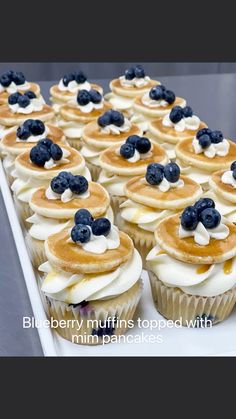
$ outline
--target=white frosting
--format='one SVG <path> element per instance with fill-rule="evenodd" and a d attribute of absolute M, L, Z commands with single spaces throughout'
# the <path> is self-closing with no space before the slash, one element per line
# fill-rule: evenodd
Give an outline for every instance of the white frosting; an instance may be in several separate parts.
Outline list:
<path fill-rule="evenodd" d="M 198 273 L 198 269 L 203 265 L 195 265 L 179 261 L 171 257 L 167 254 L 158 254 L 160 248 L 156 245 L 147 256 L 148 265 L 150 265 L 151 269 L 164 284 L 171 287 L 177 287 L 187 294 L 209 297 L 220 295 L 232 288 L 236 285 L 236 258 L 233 258 L 232 268 L 232 272 L 228 273 L 228 274 L 224 272 L 224 263 L 209 265 L 209 269 L 203 273 Z"/>
<path fill-rule="evenodd" d="M 41 139 L 45 139 L 46 137 L 49 133 L 49 129 L 45 126 L 45 130 L 44 130 L 43 134 L 37 135 L 30 135 L 26 140 L 20 139 L 17 135 L 16 139 L 16 142 L 29 143 L 35 143 L 41 140 Z"/>
<path fill-rule="evenodd" d="M 205 193 L 202 197 L 207 197 L 212 199 L 215 203 L 215 208 L 219 211 L 222 216 L 227 218 L 230 222 L 236 223 L 236 208 L 235 203 L 232 203 L 228 201 L 217 195 L 214 191 L 211 190 L 206 192 Z"/>
<path fill-rule="evenodd" d="M 86 243 L 81 243 L 77 242 L 78 245 L 88 252 L 98 254 L 102 254 L 106 252 L 107 250 L 111 249 L 115 249 L 119 247 L 120 245 L 120 239 L 119 232 L 118 228 L 114 225 L 111 225 L 111 229 L 108 235 L 106 236 L 103 235 L 97 236 L 93 234 L 90 226 L 88 226 L 90 230 L 91 234 L 90 240 Z M 67 241 L 69 242 L 73 242 L 71 238 Z"/>
<path fill-rule="evenodd" d="M 70 188 L 67 188 L 62 194 L 58 194 L 54 192 L 51 188 L 51 186 L 49 186 L 46 190 L 45 194 L 47 199 L 52 200 L 60 200 L 65 203 L 68 202 L 69 202 L 75 198 L 81 199 L 85 199 L 89 198 L 90 194 L 89 189 L 88 190 L 81 194 L 76 194 L 72 192 Z"/>
<path fill-rule="evenodd" d="M 113 124 L 110 124 L 102 128 L 103 127 L 100 127 L 100 131 L 105 134 L 111 134 L 118 135 L 123 132 L 126 132 L 130 130 L 132 124 L 131 123 L 127 118 L 124 118 L 124 124 L 120 127 L 117 126 Z"/>
<path fill-rule="evenodd" d="M 146 76 L 143 78 L 139 78 L 135 77 L 131 80 L 126 79 L 125 76 L 119 76 L 120 84 L 125 87 L 131 87 L 129 86 L 136 87 L 143 87 L 149 84 L 150 80 L 150 77 Z"/>
<path fill-rule="evenodd" d="M 47 218 L 37 214 L 34 214 L 26 220 L 28 222 L 32 224 L 29 231 L 30 236 L 36 239 L 41 241 L 45 241 L 49 236 L 56 233 L 65 228 L 70 224 L 70 220 L 66 222 L 51 218 Z"/>
<path fill-rule="evenodd" d="M 67 121 L 60 118 L 58 122 L 57 121 L 57 126 L 62 129 L 66 137 L 71 138 L 81 138 L 82 135 L 82 131 L 84 127 L 84 124 L 80 122 L 72 121 Z"/>
<path fill-rule="evenodd" d="M 70 156 L 70 152 L 67 150 L 61 147 L 63 154 L 61 159 L 56 161 L 51 158 L 46 163 L 45 161 L 44 167 L 45 169 L 49 169 L 53 168 L 62 164 L 65 164 L 69 162 L 70 161 L 66 158 Z"/>
<path fill-rule="evenodd" d="M 183 187 L 184 185 L 184 181 L 181 179 L 180 179 L 176 182 L 169 182 L 164 176 L 163 179 L 159 185 L 155 185 L 161 192 L 165 192 L 170 191 L 168 190 L 172 188 L 176 188 L 178 189 Z"/>
<path fill-rule="evenodd" d="M 143 96 L 141 100 L 143 104 L 144 105 L 148 107 L 153 108 L 165 107 L 169 105 L 168 102 L 163 99 L 158 100 L 154 100 L 150 98 L 149 93 L 150 92 L 146 92 Z"/>
<path fill-rule="evenodd" d="M 18 128 L 15 126 L 11 127 L 7 127 L 2 125 L 0 125 L 0 139 L 1 139 L 6 135 L 11 132 L 15 131 Z"/>
<path fill-rule="evenodd" d="M 229 170 L 229 171 L 224 172 L 221 178 L 221 180 L 224 184 L 228 184 L 232 186 L 234 188 L 236 188 L 236 180 L 233 176 L 233 171 Z"/>
<path fill-rule="evenodd" d="M 28 106 L 24 108 L 20 107 L 18 103 L 17 103 L 13 105 L 8 104 L 9 107 L 13 113 L 25 114 L 29 114 L 34 112 L 38 112 L 42 110 L 45 103 L 44 99 L 41 97 L 37 97 L 39 98 L 30 99 L 30 102 Z"/>
<path fill-rule="evenodd" d="M 130 98 L 117 95 L 113 93 L 110 93 L 105 96 L 105 97 L 114 108 L 120 110 L 127 110 L 131 108 L 133 104 L 134 98 Z"/>
<path fill-rule="evenodd" d="M 125 195 L 124 190 L 124 186 L 131 177 L 114 175 L 110 174 L 103 170 L 102 170 L 99 175 L 98 182 L 102 184 L 108 192 L 112 195 L 123 196 Z"/>
<path fill-rule="evenodd" d="M 114 297 L 125 292 L 129 289 L 139 280 L 142 269 L 142 263 L 141 258 L 136 249 L 135 249 L 131 259 L 112 272 L 106 272 L 101 274 L 93 275 L 91 280 L 91 275 L 74 274 L 54 271 L 51 265 L 47 262 L 40 266 L 39 270 L 47 274 L 42 285 L 42 291 L 44 292 L 50 297 L 56 300 L 65 302 L 69 304 L 77 304 L 83 301 L 99 300 Z"/>
<path fill-rule="evenodd" d="M 83 106 L 78 104 L 77 99 L 76 97 L 67 102 L 69 103 L 68 104 L 76 105 L 76 107 L 78 107 L 81 112 L 86 113 L 90 113 L 95 109 L 102 109 L 104 106 L 104 99 L 102 98 L 101 102 L 97 103 L 94 103 L 91 101 L 85 105 Z"/>
<path fill-rule="evenodd" d="M 181 170 L 181 173 L 188 176 L 190 178 L 201 185 L 208 184 L 209 181 L 211 177 L 211 173 L 205 171 L 192 166 L 186 166 L 182 163 L 180 161 L 176 160 L 176 162 L 179 166 Z"/>
<path fill-rule="evenodd" d="M 101 153 L 101 150 L 98 150 L 91 147 L 85 144 L 84 144 L 82 148 L 80 150 L 80 154 L 87 160 L 91 163 L 97 165 L 99 165 L 99 157 Z"/>
<path fill-rule="evenodd" d="M 182 132 L 186 130 L 196 130 L 199 128 L 200 124 L 200 119 L 195 115 L 191 116 L 193 117 L 182 118 L 179 122 L 175 123 L 172 122 L 169 117 L 170 114 L 166 114 L 168 115 L 165 115 L 162 121 L 162 124 L 167 127 L 174 127 L 175 131 L 180 132 Z"/>
<path fill-rule="evenodd" d="M 195 242 L 196 243 L 200 245 L 205 246 L 209 244 L 211 238 L 213 238 L 217 240 L 222 240 L 228 237 L 229 233 L 229 229 L 227 225 L 226 225 L 222 222 L 216 227 L 211 229 L 207 229 L 202 223 L 203 222 L 198 222 L 196 229 L 191 231 L 187 230 L 184 229 L 180 223 L 179 230 L 179 236 L 180 238 L 193 237 Z"/>
<path fill-rule="evenodd" d="M 132 163 L 136 163 L 137 161 L 146 159 L 152 157 L 152 151 L 153 147 L 151 144 L 151 148 L 149 152 L 145 153 L 139 153 L 137 149 L 136 148 L 134 154 L 131 158 L 125 159 L 129 162 Z M 120 147 L 116 150 L 116 154 L 120 156 Z"/>
<path fill-rule="evenodd" d="M 195 154 L 199 154 L 203 153 L 206 157 L 210 158 L 214 158 L 216 156 L 225 156 L 228 154 L 230 146 L 229 142 L 225 139 L 224 138 L 222 142 L 215 144 L 211 143 L 209 147 L 204 149 L 201 146 L 197 138 L 195 136 L 192 142 Z"/>
<path fill-rule="evenodd" d="M 9 95 L 15 93 L 19 91 L 25 91 L 30 89 L 30 85 L 27 81 L 24 83 L 20 85 L 16 85 L 15 82 L 12 81 L 8 87 L 5 87 L 0 84 L 0 93 L 6 91 Z"/>
<path fill-rule="evenodd" d="M 69 86 L 65 86 L 63 82 L 63 79 L 61 79 L 58 85 L 58 89 L 61 91 L 67 91 L 72 93 L 76 93 L 80 90 L 87 90 L 87 91 L 91 90 L 91 86 L 89 82 L 85 81 L 85 82 L 80 84 L 78 83 L 74 80 L 69 82 L 68 85 Z"/>
<path fill-rule="evenodd" d="M 148 118 L 141 114 L 137 113 L 130 117 L 130 122 L 133 123 L 139 127 L 142 131 L 142 132 L 146 132 L 148 130 L 149 122 Z"/>

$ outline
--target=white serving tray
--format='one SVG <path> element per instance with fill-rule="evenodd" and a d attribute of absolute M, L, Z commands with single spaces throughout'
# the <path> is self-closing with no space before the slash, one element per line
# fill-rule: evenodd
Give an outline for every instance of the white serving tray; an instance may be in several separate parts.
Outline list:
<path fill-rule="evenodd" d="M 162 335 L 162 343 L 147 343 L 144 341 L 141 343 L 111 343 L 104 345 L 93 346 L 77 345 L 67 341 L 62 338 L 53 330 L 46 328 L 39 328 L 38 331 L 43 350 L 45 356 L 210 356 L 236 356 L 236 308 L 230 316 L 226 321 L 210 328 L 200 329 L 196 328 L 190 329 L 184 327 L 180 328 L 165 328 L 159 331 L 158 329 L 142 328 L 135 327 L 127 333 L 132 336 L 140 336 L 144 335 L 150 339 L 150 335 Z M 0 159 L 0 185 L 8 216 L 24 276 L 35 319 L 41 321 L 47 320 L 37 283 L 37 279 L 28 254 L 24 239 L 24 232 L 21 228 L 14 205 L 10 189 Z M 143 276 L 144 288 L 143 293 L 136 317 L 149 320 L 163 320 L 162 316 L 156 311 L 152 300 L 147 273 L 143 270 Z"/>

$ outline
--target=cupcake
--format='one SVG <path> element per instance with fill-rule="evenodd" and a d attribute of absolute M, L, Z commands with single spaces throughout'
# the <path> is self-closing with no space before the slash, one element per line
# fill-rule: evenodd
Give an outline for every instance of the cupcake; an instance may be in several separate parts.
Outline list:
<path fill-rule="evenodd" d="M 3 165 L 8 177 L 10 182 L 12 181 L 11 173 L 14 168 L 14 162 L 16 157 L 21 153 L 30 150 L 37 142 L 46 137 L 51 140 L 55 143 L 60 144 L 68 144 L 63 133 L 60 129 L 50 124 L 44 124 L 42 120 L 37 120 L 27 119 L 23 124 L 16 128 L 11 132 L 5 135 L 0 142 L 0 148 L 4 157 L 3 160 Z"/>
<path fill-rule="evenodd" d="M 69 144 L 79 150 L 81 147 L 81 137 L 83 128 L 90 122 L 94 121 L 103 113 L 110 108 L 110 105 L 104 101 L 103 96 L 96 90 L 93 89 L 89 90 L 80 90 L 77 95 L 66 104 L 62 105 L 60 109 L 60 113 L 58 121 L 58 126 L 62 129 L 68 140 Z"/>
<path fill-rule="evenodd" d="M 25 221 L 31 224 L 26 239 L 33 264 L 37 269 L 39 265 L 46 261 L 44 246 L 44 242 L 50 235 L 59 231 L 69 225 L 71 219 L 75 217 L 76 221 L 85 211 L 89 210 L 91 214 L 94 218 L 102 217 L 106 217 L 113 223 L 113 214 L 110 205 L 109 193 L 99 184 L 94 182 L 88 182 L 84 176 L 76 175 L 75 176 L 68 172 L 63 171 L 51 180 L 49 187 L 45 186 L 37 189 L 30 198 L 29 205 L 34 214 Z"/>
<path fill-rule="evenodd" d="M 132 177 L 139 175 L 145 175 L 147 167 L 150 163 L 154 163 L 167 164 L 168 158 L 163 148 L 157 144 L 152 144 L 148 138 L 144 137 L 140 137 L 136 135 L 132 135 L 127 138 L 125 142 L 124 141 L 114 145 L 103 151 L 99 159 L 101 170 L 98 180 L 106 189 L 110 195 L 112 205 L 115 215 L 119 213 L 119 205 L 126 200 L 125 191 L 125 185 Z"/>
<path fill-rule="evenodd" d="M 208 128 L 198 130 L 195 137 L 186 139 L 178 143 L 176 147 L 176 153 L 177 161 L 180 166 L 183 173 L 186 174 L 201 185 L 205 191 L 209 189 L 209 181 L 213 172 L 230 168 L 231 163 L 236 159 L 236 144 L 232 141 L 224 138 L 221 131 L 213 131 Z"/>
<path fill-rule="evenodd" d="M 46 298 L 48 314 L 50 318 L 58 320 L 57 332 L 66 339 L 74 343 L 85 344 L 99 344 L 108 343 L 112 336 L 123 335 L 129 325 L 128 321 L 132 321 L 141 295 L 142 287 L 140 277 L 142 269 L 142 263 L 140 255 L 133 246 L 133 242 L 125 233 L 121 232 L 104 217 L 94 220 L 89 211 L 72 229 L 68 227 L 58 233 L 49 236 L 45 243 L 45 250 L 48 261 L 38 268 L 44 275 L 42 282 L 42 291 Z M 65 328 L 60 326 L 61 320 L 67 321 Z M 78 331 L 78 321 L 82 325 Z"/>
<path fill-rule="evenodd" d="M 147 168 L 146 174 L 141 176 L 131 178 L 124 186 L 125 195 L 127 200 L 121 204 L 118 224 L 122 231 L 125 231 L 133 240 L 136 248 L 142 256 L 144 266 L 147 254 L 155 244 L 154 232 L 159 222 L 164 218 L 176 213 L 187 205 L 194 203 L 202 195 L 202 189 L 197 183 L 188 177 L 181 175 L 179 166 L 176 163 L 172 162 L 164 166 L 157 163 L 151 163 Z"/>
<path fill-rule="evenodd" d="M 228 317 L 236 303 L 236 226 L 224 218 L 215 208 L 215 203 L 210 198 L 198 200 L 195 205 L 187 207 L 182 214 L 176 214 L 166 218 L 159 223 L 155 231 L 156 245 L 147 256 L 147 260 L 152 293 L 157 310 L 166 318 L 175 321 L 180 321 L 182 325 L 190 327 L 202 327 L 211 326 L 222 321 Z"/>
<path fill-rule="evenodd" d="M 103 95 L 103 90 L 101 86 L 94 84 L 88 83 L 86 75 L 81 71 L 76 72 L 72 72 L 68 73 L 63 76 L 57 85 L 53 85 L 50 89 L 50 93 L 51 95 L 50 99 L 53 105 L 52 106 L 56 114 L 60 112 L 60 107 L 68 102 L 76 96 L 80 90 L 85 90 L 89 91 L 93 89 L 98 91 Z"/>
<path fill-rule="evenodd" d="M 181 106 L 174 106 L 169 113 L 162 118 L 150 121 L 148 129 L 148 134 L 152 140 L 157 142 L 163 146 L 167 150 L 169 158 L 175 159 L 175 147 L 180 141 L 185 140 L 192 139 L 198 131 L 206 126 L 206 124 L 200 121 L 200 120 L 193 112 L 190 106 L 186 106 L 182 108 Z"/>
<path fill-rule="evenodd" d="M 101 170 L 99 162 L 99 157 L 102 151 L 115 144 L 124 140 L 131 135 L 142 135 L 142 130 L 136 125 L 130 122 L 120 111 L 110 110 L 106 112 L 95 121 L 90 123 L 84 127 L 82 135 L 83 145 L 81 152 L 85 159 L 92 176 L 93 180 L 97 180 L 98 177 Z"/>
<path fill-rule="evenodd" d="M 30 82 L 27 82 L 23 73 L 21 72 L 11 71 L 11 70 L 4 73 L 0 76 L 0 105 L 4 105 L 8 103 L 8 97 L 12 94 L 18 92 L 22 94 L 23 94 L 27 91 L 31 91 L 35 93 L 36 97 L 40 95 L 40 88 L 38 84 Z"/>
<path fill-rule="evenodd" d="M 164 86 L 159 84 L 151 88 L 151 89 L 135 99 L 133 105 L 133 110 L 134 114 L 131 118 L 131 121 L 135 123 L 141 127 L 144 132 L 147 131 L 150 121 L 163 117 L 170 112 L 172 108 L 176 106 L 181 106 L 183 109 L 186 105 L 186 100 L 180 97 L 176 97 L 174 92 L 168 89 Z"/>
<path fill-rule="evenodd" d="M 15 171 L 11 174 L 16 178 L 11 187 L 14 194 L 15 203 L 20 216 L 24 222 L 33 213 L 29 206 L 30 197 L 36 189 L 42 186 L 47 186 L 49 181 L 62 171 L 68 171 L 75 175 L 79 174 L 84 176 L 89 180 L 91 179 L 89 171 L 85 165 L 85 161 L 78 151 L 68 146 L 61 147 L 50 140 L 48 138 L 41 140 L 32 149 L 20 154 L 15 160 Z"/>
<path fill-rule="evenodd" d="M 105 97 L 111 104 L 114 108 L 125 113 L 127 117 L 132 115 L 132 108 L 135 98 L 143 95 L 153 87 L 160 83 L 155 80 L 151 80 L 150 77 L 146 76 L 144 69 L 140 64 L 135 66 L 131 67 L 125 71 L 125 74 L 116 79 L 113 79 L 110 83 L 110 87 L 111 93 L 106 94 Z"/>

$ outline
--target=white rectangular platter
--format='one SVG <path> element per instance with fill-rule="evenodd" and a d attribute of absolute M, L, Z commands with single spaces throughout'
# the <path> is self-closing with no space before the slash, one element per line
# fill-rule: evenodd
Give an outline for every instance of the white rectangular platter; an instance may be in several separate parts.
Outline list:
<path fill-rule="evenodd" d="M 138 327 L 138 325 L 128 331 L 128 337 L 125 342 L 117 343 L 112 343 L 97 346 L 77 345 L 67 341 L 60 337 L 55 331 L 48 328 L 38 328 L 39 337 L 41 342 L 43 351 L 45 356 L 236 356 L 236 308 L 227 320 L 222 323 L 215 326 L 201 329 L 195 328 L 175 327 L 168 328 L 165 324 L 165 328 L 158 329 L 158 320 L 161 327 L 164 320 L 155 309 L 151 295 L 147 272 L 144 271 L 142 276 L 144 284 L 143 293 L 136 316 L 142 320 L 146 320 L 154 327 Z M 14 205 L 10 189 L 8 185 L 1 161 L 0 162 L 0 185 L 8 216 L 15 242 L 26 285 L 31 303 L 35 319 L 40 322 L 46 321 L 47 319 L 37 282 L 37 278 L 32 266 L 27 250 L 24 239 L 24 232 L 20 225 Z M 160 336 L 157 342 L 156 336 Z"/>

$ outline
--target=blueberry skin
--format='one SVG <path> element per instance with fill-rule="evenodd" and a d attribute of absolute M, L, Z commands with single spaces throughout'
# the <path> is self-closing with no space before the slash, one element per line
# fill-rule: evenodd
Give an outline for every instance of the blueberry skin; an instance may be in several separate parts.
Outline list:
<path fill-rule="evenodd" d="M 235 168 L 236 170 L 236 161 L 232 162 L 232 163 L 230 167 L 230 169 L 232 172 Z"/>
<path fill-rule="evenodd" d="M 33 99 L 36 98 L 36 94 L 32 91 L 27 91 L 26 93 L 25 91 L 25 97 L 26 95 L 29 99 Z"/>
<path fill-rule="evenodd" d="M 126 139 L 126 143 L 131 144 L 135 147 L 136 147 L 137 142 L 141 137 L 137 135 L 132 135 L 130 136 Z"/>
<path fill-rule="evenodd" d="M 60 146 L 54 143 L 52 143 L 50 147 L 50 152 L 51 156 L 54 161 L 59 161 L 62 157 L 63 156 L 63 152 Z"/>
<path fill-rule="evenodd" d="M 132 67 L 128 69 L 125 71 L 125 77 L 127 80 L 131 80 L 135 78 L 135 74 L 134 67 Z"/>
<path fill-rule="evenodd" d="M 232 175 L 235 180 L 236 180 L 236 167 L 233 171 Z"/>
<path fill-rule="evenodd" d="M 93 89 L 89 91 L 90 99 L 93 103 L 97 104 L 101 102 L 102 100 L 102 95 L 97 91 Z"/>
<path fill-rule="evenodd" d="M 194 116 L 193 115 L 193 111 L 191 107 L 189 106 L 185 106 L 183 109 L 183 114 L 185 118 L 190 117 Z"/>
<path fill-rule="evenodd" d="M 223 140 L 223 135 L 221 131 L 217 130 L 213 131 L 212 131 L 210 136 L 211 140 L 211 142 L 216 144 L 222 142 Z"/>
<path fill-rule="evenodd" d="M 26 108 L 30 103 L 30 99 L 25 95 L 23 95 L 19 97 L 18 102 L 19 106 L 23 108 Z"/>
<path fill-rule="evenodd" d="M 41 145 L 46 147 L 49 151 L 50 152 L 51 145 L 53 144 L 53 141 L 49 139 L 45 138 L 46 139 L 42 139 L 38 141 L 38 145 Z"/>
<path fill-rule="evenodd" d="M 211 140 L 209 135 L 205 134 L 203 134 L 203 135 L 199 137 L 199 142 L 200 146 L 204 149 L 208 148 L 211 144 Z"/>
<path fill-rule="evenodd" d="M 43 122 L 40 120 L 32 120 L 30 127 L 30 132 L 31 130 L 32 135 L 36 136 L 37 135 L 41 135 L 43 134 L 45 130 L 45 126 Z"/>
<path fill-rule="evenodd" d="M 124 116 L 121 112 L 113 110 L 112 109 L 111 116 L 111 123 L 118 127 L 121 127 L 124 123 Z"/>
<path fill-rule="evenodd" d="M 152 185 L 159 185 L 162 181 L 164 177 L 164 167 L 161 165 L 157 163 L 152 163 L 147 167 L 147 171 L 145 177 L 148 183 Z"/>
<path fill-rule="evenodd" d="M 62 80 L 65 87 L 67 87 L 69 83 L 70 82 L 74 80 L 75 78 L 75 77 L 74 73 L 69 73 L 65 75 L 64 76 Z"/>
<path fill-rule="evenodd" d="M 143 67 L 141 66 L 143 65 L 136 65 L 134 68 L 135 77 L 138 78 L 144 78 L 145 76 L 145 72 Z"/>
<path fill-rule="evenodd" d="M 165 90 L 164 86 L 160 85 L 156 85 L 158 86 L 154 86 L 149 92 L 149 97 L 153 100 L 159 100 L 163 99 L 164 94 Z"/>
<path fill-rule="evenodd" d="M 51 156 L 48 150 L 45 146 L 39 145 L 35 145 L 30 151 L 30 159 L 32 162 L 33 163 L 40 167 L 43 167 L 46 162 L 50 160 Z"/>
<path fill-rule="evenodd" d="M 88 91 L 84 89 L 79 91 L 77 97 L 77 101 L 80 106 L 84 106 L 88 104 L 90 101 L 90 96 L 89 91 Z"/>
<path fill-rule="evenodd" d="M 51 181 L 51 185 L 50 183 L 51 188 L 54 192 L 58 194 L 62 194 L 65 190 L 69 188 L 69 184 L 67 180 L 66 179 L 59 176 L 55 176 Z"/>
<path fill-rule="evenodd" d="M 102 235 L 107 236 L 110 232 L 111 228 L 111 224 L 109 220 L 107 218 L 104 217 L 98 218 L 92 222 L 92 231 L 94 235 L 98 236 Z"/>
<path fill-rule="evenodd" d="M 11 105 L 17 104 L 19 99 L 22 95 L 19 93 L 18 92 L 11 94 L 8 98 L 8 103 Z"/>
<path fill-rule="evenodd" d="M 69 182 L 69 186 L 72 192 L 76 194 L 81 194 L 87 191 L 88 189 L 88 183 L 87 179 L 83 176 L 79 175 L 77 175 L 70 178 Z"/>
<path fill-rule="evenodd" d="M 182 227 L 186 230 L 192 231 L 196 229 L 198 222 L 198 213 L 194 206 L 189 206 L 187 207 L 186 207 L 181 216 L 181 223 Z"/>
<path fill-rule="evenodd" d="M 145 137 L 141 137 L 137 142 L 136 144 L 136 148 L 139 153 L 143 154 L 148 153 L 151 149 L 151 143 L 149 139 Z"/>
<path fill-rule="evenodd" d="M 221 218 L 221 214 L 214 208 L 207 208 L 200 213 L 199 217 L 199 221 L 201 221 L 204 226 L 209 229 L 215 228 L 220 224 Z"/>
<path fill-rule="evenodd" d="M 126 159 L 132 158 L 133 157 L 135 152 L 135 148 L 132 144 L 128 143 L 125 143 L 121 145 L 120 150 L 120 155 Z"/>
<path fill-rule="evenodd" d="M 10 70 L 5 73 L 3 74 L 5 74 L 9 77 L 11 81 L 13 81 L 13 77 L 14 71 L 12 70 Z"/>
<path fill-rule="evenodd" d="M 173 162 L 169 163 L 164 167 L 164 175 L 167 180 L 172 183 L 176 182 L 179 180 L 180 176 L 180 170 L 179 166 L 175 163 L 171 163 Z"/>
<path fill-rule="evenodd" d="M 106 112 L 98 118 L 97 122 L 99 126 L 103 128 L 110 124 L 111 124 L 111 117 L 110 113 Z"/>
<path fill-rule="evenodd" d="M 205 128 L 201 129 L 197 132 L 196 137 L 198 139 L 203 135 L 208 134 L 206 135 L 210 136 L 212 132 L 212 130 L 208 128 Z"/>
<path fill-rule="evenodd" d="M 12 81 L 17 85 L 21 85 L 25 83 L 25 77 L 23 73 L 21 72 L 13 72 L 12 75 Z"/>
<path fill-rule="evenodd" d="M 87 79 L 87 78 L 83 72 L 81 71 L 77 72 L 75 74 L 75 81 L 79 84 L 85 83 Z"/>
<path fill-rule="evenodd" d="M 178 123 L 183 117 L 183 110 L 180 106 L 176 106 L 174 107 L 173 107 L 170 113 L 170 117 L 169 115 L 170 120 L 174 123 Z"/>
<path fill-rule="evenodd" d="M 24 121 L 23 125 L 27 128 L 28 128 L 31 133 L 31 127 L 34 122 L 34 120 L 32 119 L 28 119 Z"/>
<path fill-rule="evenodd" d="M 170 90 L 164 90 L 163 94 L 163 98 L 169 105 L 175 102 L 176 97 L 174 92 Z"/>
<path fill-rule="evenodd" d="M 215 202 L 210 198 L 201 198 L 194 204 L 194 208 L 195 208 L 198 214 L 198 215 L 204 210 L 208 208 L 215 208 Z"/>
<path fill-rule="evenodd" d="M 17 137 L 21 139 L 22 140 L 27 140 L 29 138 L 30 134 L 30 132 L 28 128 L 27 128 L 24 124 L 20 126 L 17 129 Z"/>
<path fill-rule="evenodd" d="M 89 242 L 91 236 L 91 232 L 89 227 L 86 225 L 80 224 L 78 224 L 74 226 L 71 231 L 71 236 L 72 240 L 76 243 L 78 242 L 81 243 L 85 243 Z"/>
<path fill-rule="evenodd" d="M 90 226 L 92 226 L 94 219 L 91 214 L 87 209 L 79 209 L 75 214 L 74 218 L 75 224 L 82 224 Z"/>
<path fill-rule="evenodd" d="M 0 84 L 4 87 L 9 87 L 9 86 L 11 83 L 11 79 L 7 73 L 4 73 L 0 78 Z"/>
<path fill-rule="evenodd" d="M 73 178 L 74 176 L 72 173 L 64 171 L 60 172 L 58 175 L 58 177 L 63 178 L 67 180 L 69 183 L 69 180 Z"/>

